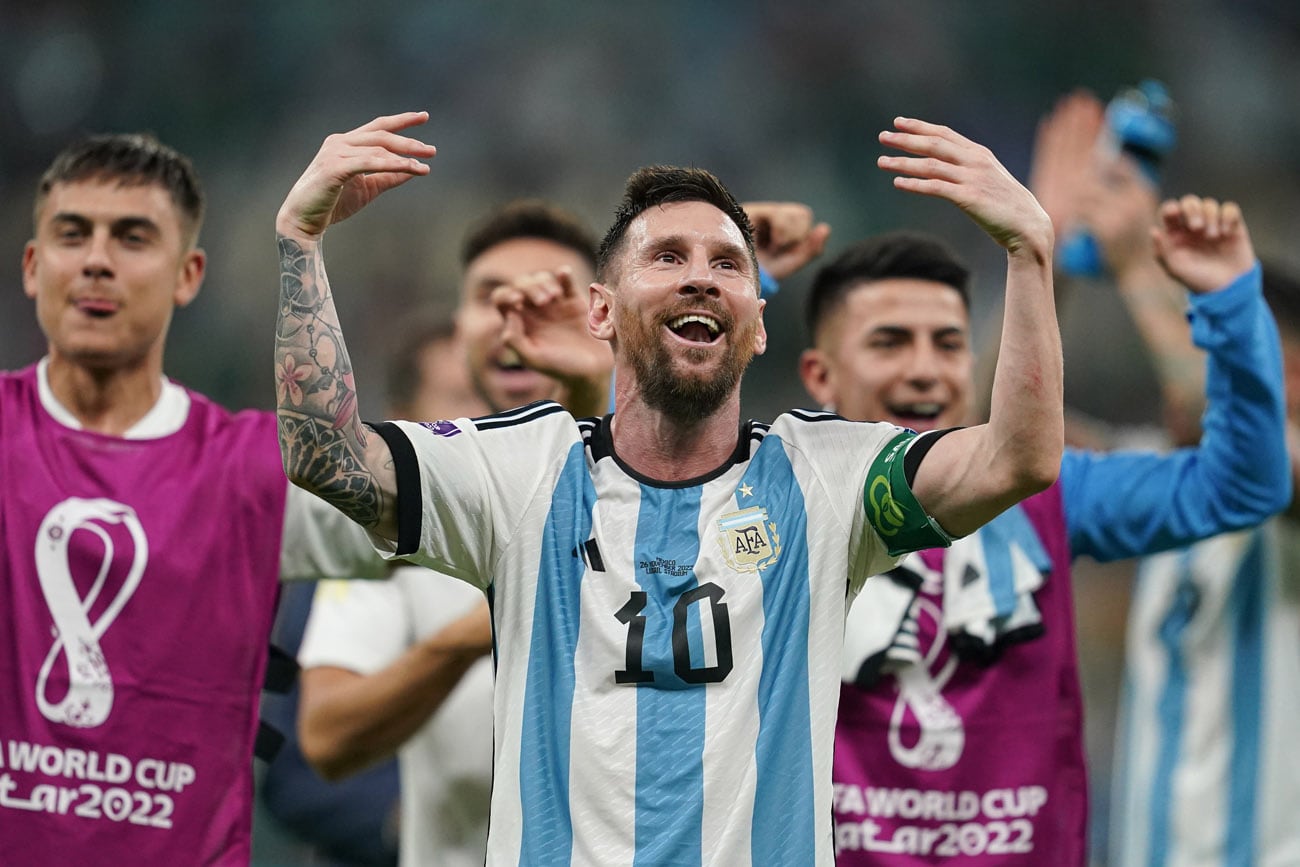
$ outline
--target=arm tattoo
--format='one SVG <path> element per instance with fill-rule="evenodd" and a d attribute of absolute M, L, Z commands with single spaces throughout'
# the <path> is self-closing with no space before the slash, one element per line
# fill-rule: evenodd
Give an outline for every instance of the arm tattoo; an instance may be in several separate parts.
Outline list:
<path fill-rule="evenodd" d="M 332 298 L 319 245 L 307 247 L 282 236 L 278 238 L 281 264 L 281 290 L 277 322 L 275 355 L 278 428 L 284 467 L 291 480 L 332 503 L 355 521 L 367 527 L 377 526 L 382 512 L 383 493 L 365 461 L 366 430 L 359 420 L 353 372 Z"/>

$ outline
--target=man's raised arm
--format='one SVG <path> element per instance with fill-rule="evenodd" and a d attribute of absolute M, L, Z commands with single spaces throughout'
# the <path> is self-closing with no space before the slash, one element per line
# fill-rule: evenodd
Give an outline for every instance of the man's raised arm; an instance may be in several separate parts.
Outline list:
<path fill-rule="evenodd" d="M 327 227 L 352 215 L 383 192 L 430 170 L 420 159 L 434 156 L 435 148 L 398 132 L 427 121 L 427 113 L 413 112 L 376 119 L 348 133 L 330 135 L 284 201 L 276 221 L 281 267 L 281 283 L 275 352 L 278 427 L 284 468 L 291 482 L 327 500 L 359 524 L 387 538 L 396 539 L 396 480 L 388 445 L 360 423 L 355 381 L 323 263 L 320 240 Z"/>
<path fill-rule="evenodd" d="M 880 142 L 912 156 L 880 156 L 878 166 L 897 175 L 893 183 L 897 188 L 952 201 L 1007 251 L 1008 266 L 1003 329 L 988 423 L 949 434 L 938 441 L 919 465 L 911 488 L 928 513 L 952 536 L 967 535 L 1018 501 L 1049 486 L 1058 476 L 1063 449 L 1063 381 L 1061 349 L 1052 288 L 1052 254 L 1054 239 L 1051 221 L 1030 192 L 1010 175 L 989 150 L 946 127 L 906 118 L 895 119 L 895 131 L 881 132 Z"/>

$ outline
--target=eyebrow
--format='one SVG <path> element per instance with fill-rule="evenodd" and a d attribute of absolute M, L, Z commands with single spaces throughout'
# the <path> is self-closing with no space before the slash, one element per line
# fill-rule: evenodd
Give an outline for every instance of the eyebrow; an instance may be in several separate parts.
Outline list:
<path fill-rule="evenodd" d="M 884 324 L 875 327 L 870 330 L 869 335 L 884 334 L 895 336 L 909 336 L 918 331 L 926 332 L 926 329 L 918 329 L 897 325 Z M 952 335 L 966 336 L 967 331 L 964 327 L 957 326 L 941 326 L 928 332 L 937 337 L 944 337 Z"/>
<path fill-rule="evenodd" d="M 115 234 L 121 234 L 136 229 L 144 229 L 154 234 L 161 234 L 160 227 L 150 218 L 139 216 L 126 216 L 114 220 L 111 224 L 110 229 Z M 81 227 L 87 227 L 93 224 L 92 220 L 84 215 L 73 212 L 58 212 L 52 216 L 51 221 L 56 224 L 61 223 L 71 223 Z"/>
<path fill-rule="evenodd" d="M 672 234 L 654 239 L 650 245 L 650 249 L 683 248 L 692 244 L 692 237 L 682 234 Z M 748 263 L 750 258 L 748 250 L 744 247 L 728 239 L 717 244 L 717 255 L 729 257 Z"/>

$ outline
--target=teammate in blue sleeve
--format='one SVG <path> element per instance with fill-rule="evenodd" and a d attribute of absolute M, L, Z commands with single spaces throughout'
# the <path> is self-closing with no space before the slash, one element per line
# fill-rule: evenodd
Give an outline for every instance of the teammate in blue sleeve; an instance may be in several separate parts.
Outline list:
<path fill-rule="evenodd" d="M 987 150 L 945 127 L 900 117 L 880 141 L 904 154 L 878 158 L 898 188 L 947 200 L 962 208 L 1007 251 L 1007 312 L 989 423 L 923 437 L 887 423 L 856 423 L 822 412 L 790 412 L 768 425 L 741 421 L 739 393 L 742 372 L 766 346 L 752 226 L 738 202 L 703 170 L 654 167 L 635 172 L 603 243 L 590 293 L 587 329 L 614 348 L 616 413 L 579 421 L 548 401 L 481 419 L 363 426 L 357 418 L 355 388 L 321 253 L 321 234 L 386 190 L 428 171 L 434 148 L 402 133 L 428 119 L 423 112 L 385 117 L 327 140 L 283 204 L 277 221 L 282 267 L 276 358 L 311 369 L 302 399 L 279 404 L 282 451 L 289 476 L 370 529 L 379 548 L 481 586 L 491 600 L 498 666 L 494 721 L 495 762 L 488 864 L 832 864 L 830 767 L 843 623 L 848 604 L 869 576 L 890 568 L 902 552 L 945 544 L 1055 481 L 1062 449 L 1061 363 L 1051 287 L 1052 227 L 1036 201 Z M 523 298 L 515 311 L 531 328 L 561 327 Z"/>
<path fill-rule="evenodd" d="M 961 828 L 960 854 L 981 865 L 1082 867 L 1086 862 L 1087 795 L 1070 574 L 1072 560 L 1082 553 L 1104 560 L 1150 553 L 1258 522 L 1284 506 L 1289 495 L 1277 331 L 1260 294 L 1259 270 L 1237 206 L 1189 196 L 1162 209 L 1154 246 L 1171 275 L 1191 289 L 1193 335 L 1210 356 L 1205 434 L 1198 445 L 1174 452 L 1064 453 L 1058 485 L 1023 502 L 948 549 L 909 556 L 884 580 L 869 582 L 850 611 L 834 762 L 836 839 L 840 866 L 905 867 L 959 854 L 952 838 Z M 809 310 L 816 346 L 803 356 L 804 382 L 817 400 L 852 418 L 879 418 L 928 431 L 962 423 L 973 391 L 964 269 L 934 239 L 897 233 L 858 244 L 827 265 L 814 281 Z M 892 796 L 920 791 L 940 807 L 922 811 L 896 808 Z M 1002 803 L 1006 792 L 1020 793 L 1019 806 L 1010 812 Z"/>
<path fill-rule="evenodd" d="M 1300 707 L 1300 571 L 1297 567 L 1297 508 L 1294 500 L 1285 513 L 1257 526 L 1220 535 L 1141 561 L 1132 591 L 1109 817 L 1108 863 L 1125 867 L 1280 865 L 1300 862 L 1300 829 L 1293 808 L 1300 800 L 1300 758 L 1290 744 Z M 1263 295 L 1279 326 L 1285 383 L 1272 342 L 1247 334 L 1241 326 L 1263 306 L 1255 292 L 1237 290 L 1237 302 L 1194 307 L 1195 327 L 1189 328 L 1183 291 L 1163 274 L 1148 242 L 1150 219 L 1158 207 L 1156 185 L 1131 154 L 1098 146 L 1103 105 L 1088 93 L 1075 93 L 1061 100 L 1042 125 L 1035 146 L 1035 185 L 1049 192 L 1041 200 L 1056 223 L 1086 222 L 1103 257 L 1109 278 L 1145 344 L 1159 377 L 1165 445 L 1186 451 L 1205 435 L 1235 438 L 1208 459 L 1235 461 L 1200 496 L 1234 527 L 1245 517 L 1238 503 L 1268 482 L 1280 492 L 1295 478 L 1300 398 L 1300 281 L 1266 261 L 1258 273 Z M 1074 432 L 1095 447 L 1108 446 L 1122 433 L 1094 424 Z M 1283 404 L 1293 466 L 1285 467 L 1276 411 Z M 1135 504 L 1166 507 L 1158 494 Z M 1269 421 L 1248 407 L 1273 406 Z M 1258 380 L 1244 373 L 1260 363 Z M 1104 474 L 1092 472 L 1097 483 L 1108 484 Z"/>

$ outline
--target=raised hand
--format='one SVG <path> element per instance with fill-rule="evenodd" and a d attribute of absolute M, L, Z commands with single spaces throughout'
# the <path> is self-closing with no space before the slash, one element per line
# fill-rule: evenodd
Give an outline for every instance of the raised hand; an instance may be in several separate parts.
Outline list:
<path fill-rule="evenodd" d="M 420 160 L 431 158 L 437 152 L 433 146 L 403 135 L 398 132 L 428 121 L 428 112 L 408 112 L 378 118 L 352 131 L 328 136 L 312 161 L 290 191 L 277 216 L 277 230 L 280 235 L 299 241 L 317 240 L 328 227 L 354 214 L 382 193 L 429 171 L 429 165 Z"/>
<path fill-rule="evenodd" d="M 1061 347 L 1055 313 L 1051 267 L 1054 234 L 1051 221 L 1034 196 L 1003 167 L 992 152 L 946 127 L 900 116 L 894 120 L 895 129 L 880 133 L 880 141 L 911 156 L 881 155 L 878 167 L 894 173 L 895 188 L 952 201 L 1007 251 L 1007 274 L 1002 331 L 987 423 L 960 430 L 936 442 L 918 469 L 911 488 L 930 516 L 952 535 L 966 535 L 1020 499 L 1047 488 L 1059 473 L 1064 437 L 1063 428 Z"/>
<path fill-rule="evenodd" d="M 761 266 L 777 280 L 785 279 L 822 253 L 831 230 L 827 223 L 814 223 L 812 209 L 800 202 L 744 202 L 743 207 L 753 224 L 757 257 Z"/>
<path fill-rule="evenodd" d="M 1220 203 L 1212 198 L 1187 195 L 1180 199 L 1167 201 L 1160 206 L 1158 223 L 1151 231 L 1157 259 L 1169 275 L 1195 293 L 1201 294 L 1221 289 L 1252 267 L 1255 260 L 1255 253 L 1239 206 L 1233 202 Z"/>
<path fill-rule="evenodd" d="M 1077 90 L 1060 98 L 1050 113 L 1039 122 L 1035 138 L 1030 174 L 1030 189 L 1051 219 L 1055 232 L 1060 235 L 1080 218 L 1080 208 L 1085 191 L 1095 182 L 1096 144 L 1104 122 L 1104 105 L 1096 96 L 1085 90 Z"/>
<path fill-rule="evenodd" d="M 614 364 L 610 345 L 591 336 L 587 327 L 588 299 L 576 284 L 572 269 L 567 267 L 528 274 L 493 290 L 491 301 L 505 319 L 500 341 L 515 352 L 524 365 L 559 380 L 567 393 L 561 401 L 577 417 L 602 414 L 608 405 L 609 381 Z"/>
<path fill-rule="evenodd" d="M 880 168 L 897 174 L 893 182 L 896 188 L 951 201 L 971 217 L 992 238 L 1012 254 L 1029 252 L 1038 257 L 1049 257 L 1054 237 L 1050 219 L 1033 195 L 1006 170 L 988 148 L 971 141 L 947 127 L 909 118 L 899 117 L 894 120 L 895 130 L 882 131 L 879 137 L 882 144 L 907 152 L 914 156 L 881 155 L 877 162 Z"/>

